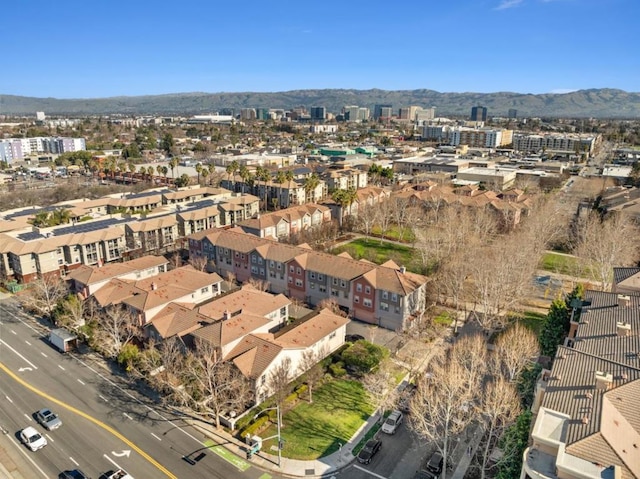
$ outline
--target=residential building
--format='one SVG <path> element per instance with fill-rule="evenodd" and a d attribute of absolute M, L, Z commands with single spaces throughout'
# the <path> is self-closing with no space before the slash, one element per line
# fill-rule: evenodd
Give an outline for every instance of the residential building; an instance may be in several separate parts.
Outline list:
<path fill-rule="evenodd" d="M 513 150 L 529 152 L 546 151 L 577 153 L 585 153 L 591 155 L 602 140 L 601 135 L 581 134 L 556 134 L 550 133 L 541 135 L 537 134 L 521 133 L 513 133 Z"/>
<path fill-rule="evenodd" d="M 307 248 L 284 245 L 280 248 L 271 248 L 276 242 L 229 230 L 200 233 L 189 238 L 190 254 L 202 254 L 211 264 L 215 264 L 216 271 L 223 276 L 231 274 L 241 283 L 251 278 L 265 281 L 270 291 L 284 292 L 288 296 L 315 305 L 326 299 L 333 299 L 355 318 L 385 327 L 393 330 L 410 326 L 412 320 L 425 306 L 426 277 L 412 273 L 391 262 L 382 265 L 314 251 Z M 369 298 L 359 293 L 355 282 L 369 272 L 365 280 L 370 286 L 376 288 Z M 389 295 L 396 295 L 397 302 L 390 301 Z M 286 290 L 282 290 L 283 282 L 286 282 Z M 381 272 L 371 272 L 380 268 Z"/>
<path fill-rule="evenodd" d="M 331 221 L 331 211 L 328 207 L 316 204 L 308 203 L 304 205 L 288 208 L 269 213 L 262 214 L 257 217 L 238 223 L 238 227 L 247 233 L 263 238 L 279 239 L 286 238 L 306 230 L 318 227 Z"/>
<path fill-rule="evenodd" d="M 459 170 L 456 176 L 457 179 L 466 181 L 477 182 L 492 188 L 503 190 L 512 186 L 516 178 L 516 170 L 510 169 L 473 167 L 468 169 Z"/>
<path fill-rule="evenodd" d="M 627 295 L 640 296 L 640 268 L 636 267 L 613 267 L 614 278 L 612 286 L 612 292 L 623 295 Z"/>
<path fill-rule="evenodd" d="M 532 409 L 534 416 L 530 447 L 525 451 L 521 477 L 577 479 L 626 478 L 640 478 L 640 456 L 637 452 L 640 438 L 640 425 L 637 412 L 640 405 L 640 367 L 638 363 L 638 332 L 640 328 L 640 296 L 630 296 L 598 291 L 586 291 L 582 306 L 573 319 L 565 345 L 559 347 L 551 368 L 543 370 L 537 384 Z"/>

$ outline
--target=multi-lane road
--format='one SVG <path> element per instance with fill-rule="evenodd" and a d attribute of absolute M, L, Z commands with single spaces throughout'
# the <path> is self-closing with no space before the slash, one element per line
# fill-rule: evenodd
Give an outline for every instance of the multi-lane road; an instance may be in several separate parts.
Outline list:
<path fill-rule="evenodd" d="M 180 417 L 143 395 L 126 380 L 102 368 L 92 356 L 60 354 L 45 339 L 46 330 L 18 308 L 15 302 L 6 300 L 0 303 L 0 429 L 6 433 L 2 439 L 8 447 L 21 449 L 41 478 L 56 478 L 60 471 L 78 468 L 95 479 L 108 470 L 123 468 L 137 479 L 186 478 L 228 478 L 267 479 L 274 477 L 219 449 L 207 447 L 207 438 L 184 422 Z M 37 452 L 32 452 L 19 443 L 18 432 L 26 426 L 33 426 L 47 437 L 48 445 Z M 46 406 L 58 414 L 64 425 L 50 433 L 36 423 L 33 413 Z M 184 458 L 200 458 L 193 465 Z"/>

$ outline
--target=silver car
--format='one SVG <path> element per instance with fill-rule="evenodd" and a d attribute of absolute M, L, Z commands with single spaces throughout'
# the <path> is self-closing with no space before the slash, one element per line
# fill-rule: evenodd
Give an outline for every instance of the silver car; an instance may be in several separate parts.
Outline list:
<path fill-rule="evenodd" d="M 62 425 L 62 422 L 59 417 L 55 414 L 48 408 L 44 408 L 36 412 L 36 420 L 44 427 L 48 430 L 51 431 L 56 429 Z"/>

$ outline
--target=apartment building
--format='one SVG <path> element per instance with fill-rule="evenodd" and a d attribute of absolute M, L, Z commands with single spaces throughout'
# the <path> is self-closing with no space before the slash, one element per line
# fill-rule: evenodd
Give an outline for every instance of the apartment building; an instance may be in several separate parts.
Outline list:
<path fill-rule="evenodd" d="M 513 140 L 513 131 L 504 129 L 482 128 L 474 128 L 458 126 L 438 125 L 427 124 L 423 126 L 422 133 L 422 139 L 427 140 L 436 141 L 442 144 L 454 146 L 466 145 L 470 147 L 479 148 L 496 148 L 511 144 Z"/>
<path fill-rule="evenodd" d="M 239 282 L 245 282 L 250 278 L 265 281 L 270 291 L 283 292 L 288 296 L 315 305 L 326 299 L 333 299 L 346 311 L 355 318 L 393 330 L 410 326 L 411 321 L 425 306 L 426 277 L 412 273 L 391 262 L 379 265 L 364 261 L 358 261 L 346 256 L 336 256 L 311 250 L 305 247 L 282 245 L 267 239 L 259 238 L 231 230 L 200 233 L 189 238 L 190 254 L 203 255 L 221 276 L 232 274 Z M 357 283 L 370 288 L 369 292 L 358 290 Z"/>
<path fill-rule="evenodd" d="M 257 217 L 238 223 L 237 226 L 247 233 L 255 235 L 262 238 L 279 239 L 288 238 L 296 234 L 306 230 L 318 227 L 331 221 L 331 209 L 325 206 L 311 203 L 305 205 L 287 208 L 270 213 L 262 214 Z"/>
<path fill-rule="evenodd" d="M 535 152 L 543 150 L 548 151 L 568 152 L 593 154 L 596 147 L 601 143 L 602 139 L 600 135 L 576 134 L 555 134 L 551 133 L 543 134 L 513 133 L 513 148 L 518 151 L 531 152 Z"/>
<path fill-rule="evenodd" d="M 68 152 L 81 151 L 86 150 L 85 138 L 47 137 L 35 137 L 33 138 L 14 138 L 0 139 L 0 161 L 5 161 L 10 164 L 14 161 L 21 160 L 26 157 L 44 153 L 60 154 Z"/>
<path fill-rule="evenodd" d="M 640 296 L 587 290 L 581 309 L 572 322 L 569 334 L 564 346 L 559 347 L 551 368 L 542 372 L 537 384 L 532 410 L 535 415 L 530 447 L 525 451 L 521 477 L 541 478 L 586 479 L 619 478 L 629 479 L 640 477 L 640 425 L 637 412 L 640 407 L 640 367 L 638 363 L 638 332 L 640 328 Z"/>

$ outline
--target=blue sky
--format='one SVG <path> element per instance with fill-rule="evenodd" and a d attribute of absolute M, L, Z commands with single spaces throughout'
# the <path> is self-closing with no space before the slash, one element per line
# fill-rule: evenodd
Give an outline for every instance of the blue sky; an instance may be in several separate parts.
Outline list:
<path fill-rule="evenodd" d="M 128 0 L 30 0 L 4 3 L 2 11 L 4 60 L 0 82 L 0 93 L 41 97 L 80 98 L 189 92 L 287 91 L 297 89 L 347 88 L 396 90 L 425 88 L 444 92 L 496 92 L 543 93 L 607 87 L 640 93 L 640 55 L 637 28 L 640 11 L 639 0 L 447 0 L 397 1 L 377 0 L 247 0 L 243 1 L 183 0 L 179 2 Z"/>

